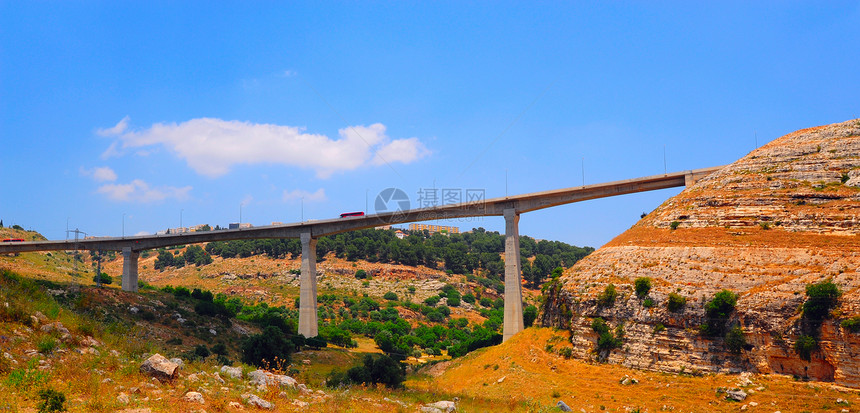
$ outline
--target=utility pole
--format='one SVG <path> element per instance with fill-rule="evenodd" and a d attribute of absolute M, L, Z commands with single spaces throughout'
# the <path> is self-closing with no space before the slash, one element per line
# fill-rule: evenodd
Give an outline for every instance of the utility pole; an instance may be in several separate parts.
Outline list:
<path fill-rule="evenodd" d="M 667 173 L 667 166 L 666 149 L 666 145 L 664 144 L 663 152 L 664 158 L 664 175 L 668 174 Z"/>
<path fill-rule="evenodd" d="M 124 221 L 126 213 L 123 213 L 122 216 L 122 237 L 124 237 L 125 236 L 124 231 Z"/>
<path fill-rule="evenodd" d="M 96 280 L 96 284 L 98 288 L 102 288 L 101 269 L 101 248 L 99 248 L 97 252 L 96 260 L 97 264 Z"/>
<path fill-rule="evenodd" d="M 180 214 L 180 231 L 185 232 L 182 230 L 183 226 L 183 215 L 184 209 L 181 209 Z"/>

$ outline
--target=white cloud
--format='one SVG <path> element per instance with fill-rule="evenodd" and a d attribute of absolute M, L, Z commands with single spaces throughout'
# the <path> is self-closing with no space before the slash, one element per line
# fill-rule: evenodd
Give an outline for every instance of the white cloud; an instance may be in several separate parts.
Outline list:
<path fill-rule="evenodd" d="M 285 77 L 291 77 L 297 75 L 297 72 L 293 70 L 285 70 L 282 75 Z"/>
<path fill-rule="evenodd" d="M 124 118 L 119 121 L 116 125 L 110 128 L 97 129 L 96 133 L 101 136 L 113 136 L 118 135 L 126 131 L 130 119 L 129 116 L 125 116 Z"/>
<path fill-rule="evenodd" d="M 148 147 L 161 145 L 177 156 L 185 160 L 190 167 L 198 173 L 210 177 L 217 177 L 228 173 L 233 166 L 239 164 L 278 164 L 313 169 L 319 178 L 326 178 L 337 172 L 354 170 L 365 165 L 379 165 L 389 162 L 410 163 L 429 154 L 428 150 L 418 138 L 398 139 L 392 140 L 386 134 L 386 127 L 379 123 L 366 126 L 353 126 L 340 129 L 338 140 L 319 134 L 305 133 L 304 128 L 297 127 L 224 120 L 212 118 L 198 118 L 177 124 L 156 123 L 146 130 L 121 132 L 115 134 L 121 147 L 117 149 L 116 142 L 102 156 L 107 157 L 119 155 L 123 149 Z"/>
<path fill-rule="evenodd" d="M 322 202 L 327 200 L 327 197 L 323 188 L 321 188 L 316 191 L 312 193 L 307 191 L 298 189 L 290 191 L 286 190 L 283 191 L 283 195 L 282 197 L 285 202 L 298 200 L 303 198 L 305 201 L 316 202 Z"/>
<path fill-rule="evenodd" d="M 116 173 L 109 167 L 98 167 L 92 170 L 86 169 L 82 167 L 80 169 L 80 175 L 92 177 L 95 181 L 100 182 L 104 182 L 115 181 L 117 177 Z"/>
<path fill-rule="evenodd" d="M 135 236 L 142 236 L 153 235 L 150 232 L 144 231 L 140 231 L 135 234 Z"/>
<path fill-rule="evenodd" d="M 93 179 L 99 182 L 109 182 L 116 181 L 117 175 L 111 168 L 107 167 L 97 167 L 93 172 Z"/>
<path fill-rule="evenodd" d="M 131 202 L 148 203 L 161 201 L 168 198 L 173 198 L 179 200 L 185 200 L 189 198 L 189 193 L 193 187 L 187 186 L 181 188 L 165 186 L 154 188 L 142 180 L 137 179 L 127 184 L 105 184 L 98 188 L 97 192 L 105 195 L 111 200 L 123 202 Z"/>

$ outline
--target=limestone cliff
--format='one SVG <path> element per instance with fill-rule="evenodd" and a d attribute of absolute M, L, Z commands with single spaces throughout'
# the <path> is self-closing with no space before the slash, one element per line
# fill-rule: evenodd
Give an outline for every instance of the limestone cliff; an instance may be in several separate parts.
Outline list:
<path fill-rule="evenodd" d="M 623 322 L 625 332 L 622 347 L 601 354 L 610 362 L 650 370 L 678 372 L 746 371 L 782 373 L 860 387 L 860 335 L 841 328 L 840 320 L 860 315 L 860 133 L 860 120 L 796 131 L 763 146 L 742 159 L 705 178 L 664 203 L 623 234 L 583 260 L 546 287 L 542 318 L 544 325 L 571 329 L 576 357 L 594 359 L 597 336 L 591 326 L 593 317 L 603 317 L 612 328 Z M 793 345 L 802 332 L 800 307 L 806 299 L 805 285 L 828 279 L 839 286 L 842 292 L 837 306 L 819 330 L 818 347 L 809 361 L 801 360 Z M 723 288 L 738 293 L 737 308 L 725 325 L 740 324 L 747 344 L 740 353 L 730 353 L 722 335 L 706 336 L 698 329 L 705 321 L 704 304 Z M 634 279 L 648 276 L 652 283 L 647 302 L 634 294 Z M 611 283 L 619 290 L 614 305 L 598 305 L 597 297 Z M 686 305 L 674 313 L 666 308 L 670 292 L 686 298 Z"/>

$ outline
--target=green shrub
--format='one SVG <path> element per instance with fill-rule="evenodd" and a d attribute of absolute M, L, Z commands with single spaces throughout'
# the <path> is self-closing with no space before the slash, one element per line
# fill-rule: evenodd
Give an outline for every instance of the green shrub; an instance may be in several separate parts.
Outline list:
<path fill-rule="evenodd" d="M 641 299 L 647 296 L 650 291 L 651 287 L 651 279 L 648 277 L 639 277 L 634 281 L 635 291 L 636 295 Z"/>
<path fill-rule="evenodd" d="M 493 301 L 488 297 L 482 297 L 480 300 L 480 305 L 484 307 L 492 307 L 493 303 Z"/>
<path fill-rule="evenodd" d="M 462 296 L 462 301 L 464 301 L 470 304 L 474 304 L 476 302 L 476 298 L 473 293 L 468 293 Z"/>
<path fill-rule="evenodd" d="M 811 353 L 816 350 L 818 345 L 817 341 L 814 336 L 805 335 L 801 335 L 794 344 L 794 348 L 800 358 L 807 361 L 811 361 Z"/>
<path fill-rule="evenodd" d="M 242 346 L 242 362 L 260 367 L 269 367 L 273 366 L 278 367 L 277 363 L 289 363 L 291 355 L 295 350 L 294 344 L 289 340 L 281 329 L 271 325 L 264 328 L 263 333 L 250 336 L 244 342 Z"/>
<path fill-rule="evenodd" d="M 193 352 L 193 354 L 195 358 L 204 359 L 209 356 L 211 355 L 211 354 L 208 348 L 204 345 L 201 344 L 196 346 Z"/>
<path fill-rule="evenodd" d="M 440 297 L 437 295 L 433 295 L 435 296 L 428 297 L 428 298 L 424 300 L 424 303 L 430 306 L 434 306 L 440 301 Z"/>
<path fill-rule="evenodd" d="M 394 301 L 398 300 L 398 295 L 397 297 L 396 293 L 392 292 L 389 291 L 384 294 L 383 298 L 390 301 Z"/>
<path fill-rule="evenodd" d="M 666 327 L 661 323 L 657 323 L 653 328 L 653 329 L 652 333 L 655 334 L 662 332 L 666 330 Z"/>
<path fill-rule="evenodd" d="M 181 287 L 176 287 L 173 292 L 174 296 L 179 298 L 186 297 L 191 297 L 191 292 L 188 288 L 180 286 Z"/>
<path fill-rule="evenodd" d="M 593 319 L 591 327 L 598 334 L 598 338 L 596 350 L 599 352 L 607 352 L 622 346 L 624 333 L 623 324 L 619 324 L 616 328 L 614 334 L 611 330 L 608 324 L 600 317 Z"/>
<path fill-rule="evenodd" d="M 806 285 L 806 294 L 808 298 L 804 303 L 802 309 L 802 314 L 804 318 L 814 321 L 819 321 L 828 317 L 831 309 L 835 307 L 841 292 L 838 286 L 829 280 L 818 283 Z"/>
<path fill-rule="evenodd" d="M 725 326 L 735 309 L 738 297 L 738 295 L 725 289 L 715 294 L 714 298 L 705 304 L 705 311 L 707 320 L 706 324 L 701 327 L 704 334 L 712 336 L 720 334 L 725 330 Z"/>
<path fill-rule="evenodd" d="M 530 306 L 525 307 L 523 311 L 523 315 L 524 327 L 528 328 L 532 326 L 537 317 L 537 307 L 533 305 L 528 305 Z"/>
<path fill-rule="evenodd" d="M 731 353 L 736 354 L 740 354 L 743 349 L 747 343 L 743 331 L 740 326 L 735 326 L 726 333 L 725 340 L 726 347 Z"/>
<path fill-rule="evenodd" d="M 650 298 L 646 298 L 642 303 L 643 307 L 648 308 L 654 307 L 656 304 L 654 300 Z"/>
<path fill-rule="evenodd" d="M 616 299 L 618 294 L 614 285 L 610 283 L 610 284 L 606 286 L 604 290 L 597 298 L 598 305 L 602 307 L 610 307 L 614 305 Z"/>
<path fill-rule="evenodd" d="M 46 389 L 39 391 L 38 396 L 42 401 L 38 404 L 38 412 L 40 413 L 65 411 L 66 409 L 64 405 L 67 397 L 61 392 L 56 391 L 52 389 Z"/>
<path fill-rule="evenodd" d="M 356 271 L 355 276 L 356 279 L 364 279 L 369 278 L 367 273 L 365 270 L 361 269 L 360 269 Z"/>
<path fill-rule="evenodd" d="M 51 353 L 57 349 L 58 345 L 57 341 L 52 337 L 44 337 L 38 341 L 36 345 L 37 349 L 40 353 L 47 354 Z"/>
<path fill-rule="evenodd" d="M 670 293 L 667 302 L 667 309 L 672 312 L 677 312 L 683 309 L 686 304 L 686 298 L 680 294 L 674 293 Z"/>
<path fill-rule="evenodd" d="M 670 226 L 671 230 L 675 230 L 679 227 L 680 223 L 677 221 L 672 221 L 670 224 Z"/>
<path fill-rule="evenodd" d="M 564 347 L 564 348 L 559 349 L 558 354 L 565 358 L 565 359 L 569 359 L 572 358 L 573 354 L 572 348 L 568 347 Z"/>
<path fill-rule="evenodd" d="M 184 343 L 183 342 L 182 338 L 176 337 L 169 339 L 166 342 L 166 344 L 173 345 L 181 345 Z"/>
<path fill-rule="evenodd" d="M 841 323 L 841 327 L 853 333 L 857 333 L 860 332 L 860 316 L 856 316 L 842 321 Z"/>
<path fill-rule="evenodd" d="M 375 356 L 368 354 L 364 356 L 362 365 L 352 367 L 346 372 L 346 376 L 349 382 L 360 384 L 382 384 L 390 388 L 400 388 L 406 377 L 405 366 L 397 361 L 386 355 Z"/>
<path fill-rule="evenodd" d="M 108 285 L 112 284 L 113 280 L 113 278 L 106 273 L 101 273 L 100 276 L 98 274 L 93 276 L 93 282 L 98 284 L 100 279 L 102 285 Z"/>

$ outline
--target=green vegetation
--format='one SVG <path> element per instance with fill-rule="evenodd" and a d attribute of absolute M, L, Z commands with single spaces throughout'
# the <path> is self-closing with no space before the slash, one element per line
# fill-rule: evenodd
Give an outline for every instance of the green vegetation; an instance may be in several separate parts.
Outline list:
<path fill-rule="evenodd" d="M 527 328 L 532 326 L 537 317 L 537 307 L 533 305 L 530 305 L 525 307 L 523 311 L 524 325 Z"/>
<path fill-rule="evenodd" d="M 731 353 L 736 354 L 740 354 L 741 352 L 747 344 L 742 328 L 739 326 L 733 326 L 726 334 L 725 339 L 725 343 L 726 347 Z"/>
<path fill-rule="evenodd" d="M 681 311 L 685 307 L 686 303 L 686 298 L 680 294 L 674 293 L 670 293 L 667 302 L 667 309 L 672 312 L 676 312 Z"/>
<path fill-rule="evenodd" d="M 843 320 L 841 323 L 842 328 L 847 330 L 853 333 L 857 333 L 860 332 L 860 316 L 856 316 L 851 318 Z"/>
<path fill-rule="evenodd" d="M 648 277 L 638 277 L 634 282 L 636 296 L 641 299 L 646 297 L 650 291 L 651 287 L 651 279 Z"/>
<path fill-rule="evenodd" d="M 93 282 L 98 284 L 100 280 L 102 285 L 108 285 L 112 284 L 113 280 L 111 276 L 106 273 L 100 273 L 102 274 L 97 274 L 93 276 Z"/>
<path fill-rule="evenodd" d="M 680 223 L 681 222 L 676 221 L 672 221 L 670 224 L 670 229 L 674 231 L 675 230 L 679 227 Z"/>
<path fill-rule="evenodd" d="M 389 291 L 384 294 L 383 297 L 386 300 L 393 301 L 397 301 L 398 299 L 398 297 L 396 293 Z"/>
<path fill-rule="evenodd" d="M 318 238 L 317 259 L 322 261 L 329 252 L 337 257 L 351 261 L 366 260 L 370 262 L 393 263 L 414 266 L 422 265 L 436 269 L 443 269 L 453 274 L 470 274 L 478 272 L 497 282 L 505 271 L 501 255 L 504 251 L 504 236 L 496 232 L 489 232 L 482 228 L 477 228 L 469 233 L 444 235 L 440 233 L 431 235 L 425 231 L 411 231 L 405 239 L 398 239 L 392 231 L 368 229 Z M 526 236 L 520 236 L 522 276 L 536 289 L 557 267 L 569 267 L 593 251 L 592 247 L 576 247 L 561 242 L 544 240 L 538 241 Z M 273 258 L 301 256 L 301 245 L 298 239 L 265 239 L 212 242 L 206 245 L 206 252 L 226 258 L 238 257 L 248 257 L 262 253 Z"/>
<path fill-rule="evenodd" d="M 180 268 L 185 266 L 186 264 L 200 266 L 209 264 L 213 262 L 211 256 L 202 247 L 195 245 L 191 245 L 186 248 L 184 254 L 179 254 L 178 250 L 173 253 L 165 249 L 159 249 L 157 257 L 154 266 L 155 269 L 162 270 L 168 267 L 175 267 Z"/>
<path fill-rule="evenodd" d="M 794 344 L 794 348 L 800 358 L 807 361 L 811 361 L 811 356 L 812 352 L 816 350 L 818 346 L 817 340 L 815 337 L 807 335 L 801 335 Z"/>
<path fill-rule="evenodd" d="M 41 401 L 37 407 L 39 413 L 65 411 L 66 409 L 64 405 L 66 400 L 65 394 L 51 389 L 45 389 L 38 392 L 38 397 Z"/>
<path fill-rule="evenodd" d="M 725 289 L 715 294 L 714 298 L 705 305 L 706 323 L 702 327 L 702 332 L 706 335 L 711 336 L 715 336 L 723 333 L 732 313 L 735 311 L 738 295 Z"/>
<path fill-rule="evenodd" d="M 369 278 L 369 277 L 366 271 L 362 269 L 360 269 L 356 271 L 355 276 L 356 279 L 365 279 Z"/>
<path fill-rule="evenodd" d="M 607 356 L 609 351 L 621 347 L 623 343 L 624 331 L 623 324 L 618 324 L 613 333 L 608 324 L 600 317 L 593 319 L 591 327 L 598 335 L 596 351 L 603 359 Z"/>
<path fill-rule="evenodd" d="M 611 284 L 607 285 L 602 293 L 598 295 L 597 300 L 598 305 L 602 307 L 612 307 L 614 304 L 618 294 L 614 285 L 610 283 Z"/>
<path fill-rule="evenodd" d="M 841 292 L 838 286 L 829 280 L 818 283 L 806 285 L 806 292 L 807 298 L 802 307 L 802 316 L 810 321 L 819 322 L 828 317 L 831 309 L 835 307 Z"/>
<path fill-rule="evenodd" d="M 336 369 L 329 374 L 326 380 L 326 385 L 330 387 L 335 388 L 348 384 L 382 384 L 389 388 L 400 388 L 405 380 L 406 373 L 404 365 L 385 355 L 374 356 L 367 353 L 364 357 L 361 365 L 354 366 L 344 373 Z"/>

